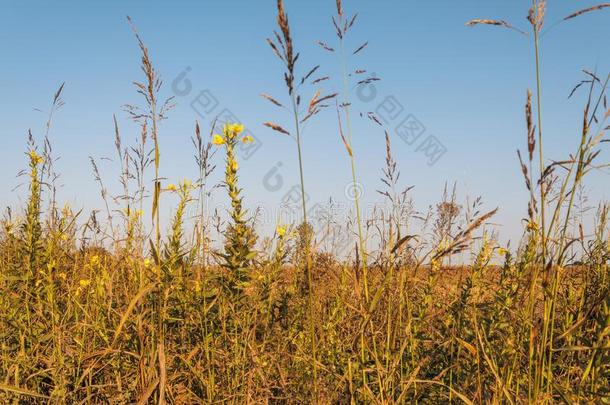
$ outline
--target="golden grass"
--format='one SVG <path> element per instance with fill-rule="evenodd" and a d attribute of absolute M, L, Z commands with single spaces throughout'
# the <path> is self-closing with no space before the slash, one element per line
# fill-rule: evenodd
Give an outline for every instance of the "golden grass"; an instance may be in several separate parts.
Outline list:
<path fill-rule="evenodd" d="M 106 221 L 56 205 L 49 138 L 40 153 L 31 133 L 28 140 L 28 198 L 19 216 L 8 211 L 0 225 L 0 402 L 69 404 L 322 403 L 610 403 L 610 250 L 607 203 L 600 203 L 593 228 L 586 234 L 574 211 L 576 195 L 586 174 L 596 167 L 610 113 L 604 101 L 608 82 L 591 73 L 575 89 L 589 86 L 578 150 L 566 159 L 547 164 L 543 161 L 539 74 L 535 112 L 529 90 L 525 106 L 527 156 L 518 155 L 530 198 L 521 244 L 512 251 L 498 244 L 490 222 L 497 210 L 482 211 L 480 198 L 463 207 L 447 189 L 437 205 L 424 214 L 416 212 L 392 154 L 391 134 L 385 130 L 386 157 L 379 192 L 386 202 L 371 216 L 362 219 L 356 200 L 357 220 L 346 225 L 352 231 L 358 224 L 358 243 L 346 258 L 322 247 L 325 233 L 313 235 L 303 198 L 303 222 L 279 227 L 273 238 L 258 242 L 254 221 L 242 205 L 243 191 L 239 186 L 238 142 L 250 142 L 236 123 L 205 139 L 197 123 L 193 139 L 199 180 L 162 185 L 158 123 L 172 107 L 171 99 L 157 106 L 162 83 L 142 39 L 135 30 L 145 80 L 134 84 L 144 106 L 126 106 L 127 113 L 142 126 L 136 146 L 125 147 L 115 118 L 115 143 L 121 167 L 121 196 L 109 196 L 95 161 L 92 165 L 106 209 Z M 265 125 L 281 134 L 296 137 L 302 197 L 305 193 L 300 133 L 302 123 L 320 113 L 330 99 L 341 98 L 336 103 L 339 134 L 351 160 L 353 183 L 357 181 L 350 120 L 349 71 L 344 69 L 342 93 L 323 96 L 314 88 L 308 105 L 301 107 L 302 84 L 314 86 L 330 77 L 313 78 L 320 65 L 306 70 L 301 80 L 294 80 L 298 66 L 284 2 L 277 0 L 279 32 L 267 41 L 284 66 L 289 104 L 265 93 L 261 95 L 277 107 L 291 105 L 291 131 L 269 120 Z M 205 201 L 215 151 L 224 151 L 224 185 L 231 207 L 221 249 L 212 245 Z M 332 18 L 343 63 L 366 50 L 367 42 L 343 54 L 345 37 L 357 17 L 346 18 L 344 3 L 336 0 L 337 14 Z M 179 196 L 167 235 L 160 228 L 159 207 L 170 193 Z M 535 42 L 544 22 L 545 2 L 534 0 L 529 15 Z M 468 25 L 495 25 L 518 30 L 504 20 L 475 20 Z M 195 221 L 190 229 L 184 217 L 191 204 L 197 204 Z M 470 258 L 467 264 L 451 266 L 451 259 L 459 253 Z M 569 15 L 567 20 L 608 6 L 604 4 Z M 53 98 L 53 111 L 61 106 L 62 85 Z M 145 206 L 151 206 L 150 230 L 142 216 Z M 533 171 L 537 148 L 540 170 L 538 177 Z M 146 190 L 146 176 L 153 177 L 153 190 Z M 336 49 L 319 41 L 327 52 Z"/>

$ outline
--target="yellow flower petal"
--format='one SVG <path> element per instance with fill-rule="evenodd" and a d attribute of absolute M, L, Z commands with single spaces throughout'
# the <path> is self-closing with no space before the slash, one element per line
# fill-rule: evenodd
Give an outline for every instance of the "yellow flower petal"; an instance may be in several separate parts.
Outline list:
<path fill-rule="evenodd" d="M 212 143 L 215 145 L 221 145 L 225 143 L 225 141 L 223 137 L 220 135 L 216 134 L 212 136 L 214 137 L 213 138 Z"/>
<path fill-rule="evenodd" d="M 29 153 L 29 156 L 32 162 L 36 165 L 37 165 L 44 162 L 44 158 L 37 154 L 37 152 L 33 150 L 32 149 Z"/>
<path fill-rule="evenodd" d="M 91 266 L 95 266 L 99 264 L 100 264 L 100 260 L 99 256 L 95 255 L 90 258 L 90 264 Z"/>

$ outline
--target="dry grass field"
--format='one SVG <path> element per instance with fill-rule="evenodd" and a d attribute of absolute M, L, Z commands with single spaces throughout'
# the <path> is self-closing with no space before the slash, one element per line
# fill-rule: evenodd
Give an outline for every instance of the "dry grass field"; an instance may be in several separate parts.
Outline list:
<path fill-rule="evenodd" d="M 393 159 L 391 135 L 386 132 L 386 158 L 378 187 L 386 205 L 372 216 L 363 216 L 357 192 L 348 229 L 353 230 L 353 246 L 345 256 L 321 242 L 327 236 L 309 225 L 307 205 L 304 178 L 307 162 L 301 151 L 301 126 L 324 111 L 337 116 L 340 137 L 350 162 L 353 183 L 357 185 L 357 151 L 352 146 L 350 88 L 375 80 L 364 71 L 344 72 L 338 94 L 320 94 L 315 85 L 334 78 L 318 77 L 316 67 L 299 59 L 283 1 L 277 0 L 277 28 L 269 27 L 271 53 L 285 69 L 285 76 L 267 79 L 286 83 L 284 96 L 264 95 L 277 119 L 265 123 L 279 138 L 293 137 L 300 170 L 303 221 L 278 225 L 272 237 L 260 237 L 253 214 L 244 208 L 249 188 L 240 182 L 240 144 L 252 142 L 241 123 L 218 123 L 210 134 L 196 126 L 193 136 L 199 179 L 172 184 L 164 180 L 161 150 L 165 138 L 158 123 L 167 117 L 173 101 L 160 98 L 163 84 L 143 40 L 130 19 L 141 54 L 142 77 L 134 85 L 143 103 L 125 107 L 142 132 L 137 145 L 125 145 L 115 118 L 121 195 L 109 195 L 97 165 L 92 162 L 107 212 L 77 212 L 56 199 L 54 159 L 47 137 L 39 142 L 30 133 L 23 173 L 29 186 L 22 208 L 4 213 L 0 231 L 0 404 L 186 404 L 209 403 L 349 404 L 430 403 L 505 404 L 542 403 L 610 403 L 610 252 L 607 202 L 600 202 L 593 226 L 586 230 L 574 212 L 575 196 L 590 171 L 600 167 L 599 154 L 607 138 L 609 112 L 605 93 L 609 77 L 588 71 L 575 91 L 589 95 L 583 109 L 580 146 L 561 160 L 551 161 L 544 157 L 539 72 L 536 87 L 523 95 L 528 149 L 519 153 L 525 186 L 530 193 L 519 246 L 500 246 L 490 224 L 497 210 L 482 210 L 479 200 L 461 206 L 449 190 L 428 213 L 417 213 L 399 176 L 399 163 Z M 343 63 L 348 56 L 356 58 L 366 44 L 350 44 L 350 34 L 359 20 L 338 0 L 333 22 L 337 37 L 320 45 Z M 214 185 L 206 181 L 213 169 L 223 171 L 222 191 L 230 205 L 220 241 L 211 241 L 212 219 L 208 216 L 203 195 Z M 534 44 L 533 67 L 539 70 L 538 37 L 544 23 L 545 1 L 534 0 L 525 30 L 503 20 L 471 20 L 467 25 L 494 25 L 475 28 L 525 31 Z M 176 202 L 168 227 L 163 226 L 159 206 L 167 206 L 170 195 Z M 566 17 L 583 18 L 610 5 L 604 4 Z M 62 87 L 53 97 L 52 112 L 62 107 Z"/>

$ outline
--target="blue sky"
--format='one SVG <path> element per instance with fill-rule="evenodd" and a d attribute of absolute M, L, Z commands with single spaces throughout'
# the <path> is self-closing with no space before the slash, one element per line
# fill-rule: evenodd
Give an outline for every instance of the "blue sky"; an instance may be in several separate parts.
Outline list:
<path fill-rule="evenodd" d="M 162 94 L 172 96 L 172 81 L 187 69 L 192 91 L 176 98 L 178 105 L 161 127 L 161 172 L 170 181 L 197 176 L 190 139 L 196 118 L 205 123 L 190 104 L 204 90 L 218 99 L 218 112 L 227 107 L 255 134 L 263 146 L 242 164 L 241 182 L 248 205 L 277 206 L 290 187 L 299 181 L 294 143 L 261 125 L 268 120 L 289 126 L 289 116 L 258 96 L 262 91 L 285 100 L 281 66 L 265 42 L 275 27 L 275 2 L 271 0 L 189 1 L 3 1 L 0 16 L 1 59 L 0 135 L 2 139 L 0 181 L 8 191 L 23 181 L 15 176 L 25 165 L 24 151 L 28 127 L 40 140 L 46 116 L 35 109 L 47 110 L 56 89 L 65 80 L 64 99 L 66 103 L 54 121 L 51 137 L 62 177 L 60 198 L 77 207 L 100 208 L 99 192 L 91 174 L 89 158 L 114 157 L 112 114 L 117 114 L 126 143 L 136 139 L 138 131 L 122 111 L 122 104 L 141 102 L 130 82 L 141 79 L 138 49 L 124 16 L 131 15 L 149 48 L 153 61 L 166 82 Z M 424 137 L 434 135 L 448 151 L 431 167 L 425 155 L 393 133 L 393 147 L 404 184 L 415 186 L 411 194 L 420 210 L 439 200 L 445 182 L 457 182 L 460 197 L 481 195 L 487 208 L 501 207 L 496 220 L 505 239 L 519 236 L 519 220 L 525 216 L 527 196 L 514 151 L 525 144 L 524 106 L 526 90 L 534 86 L 533 51 L 530 40 L 516 33 L 493 27 L 465 27 L 465 22 L 473 18 L 502 18 L 526 30 L 529 0 L 451 1 L 345 0 L 346 13 L 360 12 L 351 42 L 354 48 L 367 40 L 370 44 L 350 66 L 374 72 L 383 79 L 376 83 L 377 97 L 368 103 L 355 103 L 356 110 L 371 111 L 390 96 L 404 107 L 398 120 L 411 114 L 427 128 Z M 584 94 L 567 100 L 570 90 L 582 77 L 581 68 L 596 70 L 605 76 L 610 65 L 607 41 L 610 36 L 610 12 L 602 11 L 557 24 L 566 14 L 596 3 L 588 1 L 549 1 L 545 35 L 542 40 L 545 148 L 548 159 L 562 159 L 577 146 Z M 336 115 L 329 109 L 308 126 L 304 135 L 305 181 L 312 201 L 345 200 L 344 191 L 350 180 L 349 162 L 337 132 Z M 322 88 L 327 93 L 338 87 L 338 61 L 315 44 L 316 40 L 334 41 L 331 22 L 334 0 L 285 1 L 296 46 L 301 52 L 301 69 L 321 63 L 320 71 L 335 77 Z M 367 203 L 377 201 L 385 150 L 383 132 L 366 120 L 354 120 L 354 149 Z M 591 204 L 608 197 L 608 173 L 594 173 L 586 182 Z M 262 179 L 279 162 L 284 185 L 277 191 L 267 190 Z M 110 188 L 117 189 L 116 165 L 106 162 L 101 166 Z M 18 205 L 26 189 L 4 194 L 2 205 Z"/>

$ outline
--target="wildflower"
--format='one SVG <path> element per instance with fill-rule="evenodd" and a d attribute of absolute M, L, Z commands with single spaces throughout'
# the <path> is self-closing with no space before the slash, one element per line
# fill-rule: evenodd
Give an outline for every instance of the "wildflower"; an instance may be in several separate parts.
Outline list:
<path fill-rule="evenodd" d="M 44 162 L 44 158 L 42 156 L 38 155 L 36 151 L 35 150 L 31 150 L 29 153 L 29 157 L 30 157 L 31 161 L 35 166 Z"/>
<path fill-rule="evenodd" d="M 167 191 L 175 192 L 177 189 L 176 185 L 174 184 L 169 184 L 167 187 Z"/>
<path fill-rule="evenodd" d="M 95 255 L 90 258 L 90 265 L 92 266 L 96 266 L 100 264 L 100 259 L 98 255 Z"/>
<path fill-rule="evenodd" d="M 503 248 L 498 248 L 497 251 L 498 254 L 502 256 L 506 256 L 509 252 L 507 249 Z"/>
<path fill-rule="evenodd" d="M 253 143 L 254 141 L 253 137 L 249 135 L 247 135 L 243 137 L 242 141 L 244 144 Z"/>
<path fill-rule="evenodd" d="M 484 233 L 483 238 L 483 242 L 479 252 L 477 256 L 477 263 L 482 264 L 487 263 L 491 258 L 493 254 L 495 243 L 495 241 L 488 239 L 487 233 Z"/>
<path fill-rule="evenodd" d="M 244 131 L 244 125 L 242 124 L 237 124 L 237 123 L 232 125 L 231 129 L 234 134 L 237 135 Z"/>
<path fill-rule="evenodd" d="M 225 138 L 220 135 L 216 134 L 212 136 L 214 137 L 213 138 L 212 143 L 215 145 L 223 145 L 225 142 Z"/>
<path fill-rule="evenodd" d="M 91 284 L 91 280 L 87 279 L 82 279 L 79 281 L 79 285 L 82 287 L 86 287 L 90 285 Z"/>
<path fill-rule="evenodd" d="M 143 215 L 143 211 L 138 209 L 138 210 L 135 211 L 135 217 L 138 218 L 142 216 Z"/>
<path fill-rule="evenodd" d="M 251 249 L 255 241 L 255 238 L 252 231 L 244 219 L 245 212 L 242 206 L 242 199 L 240 196 L 240 190 L 238 186 L 237 173 L 239 167 L 235 155 L 237 144 L 240 140 L 237 136 L 245 128 L 240 124 L 225 124 L 223 128 L 226 153 L 225 183 L 231 202 L 232 209 L 230 213 L 232 222 L 226 235 L 225 250 L 225 262 L 223 266 L 229 270 L 233 279 L 230 284 L 230 289 L 241 289 L 250 277 L 247 270 L 253 255 Z"/>
<path fill-rule="evenodd" d="M 244 126 L 242 124 L 234 123 L 232 124 L 225 124 L 223 128 L 223 132 L 229 137 L 233 138 L 238 135 L 244 130 Z"/>
<path fill-rule="evenodd" d="M 145 258 L 144 260 L 144 264 L 145 268 L 147 268 L 151 266 L 151 262 L 150 258 Z"/>
<path fill-rule="evenodd" d="M 276 229 L 277 234 L 281 237 L 284 237 L 286 233 L 286 228 L 284 226 L 278 225 Z"/>

